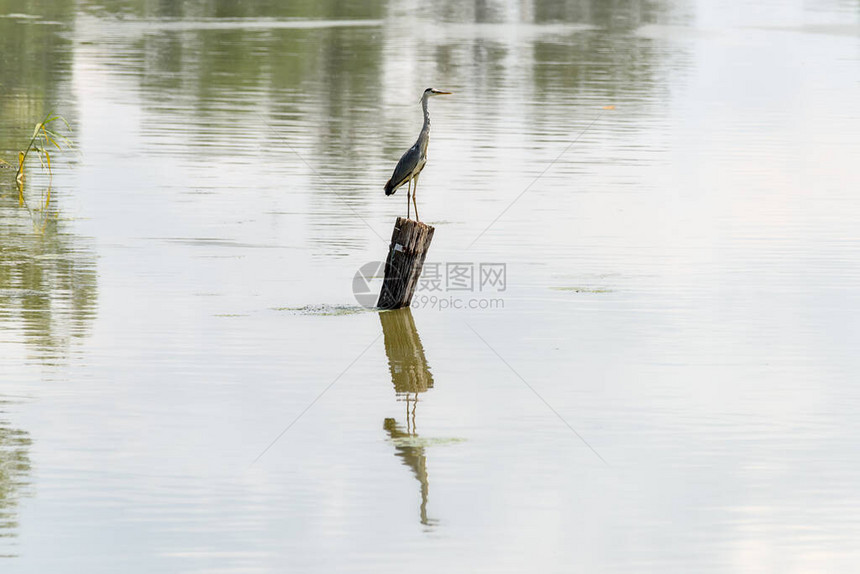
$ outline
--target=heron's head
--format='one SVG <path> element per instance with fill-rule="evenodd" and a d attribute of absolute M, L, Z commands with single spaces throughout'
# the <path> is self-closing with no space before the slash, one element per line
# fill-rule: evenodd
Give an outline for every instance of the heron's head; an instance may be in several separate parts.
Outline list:
<path fill-rule="evenodd" d="M 433 88 L 427 88 L 422 95 L 422 99 L 441 95 L 449 95 L 453 92 L 444 91 Z"/>

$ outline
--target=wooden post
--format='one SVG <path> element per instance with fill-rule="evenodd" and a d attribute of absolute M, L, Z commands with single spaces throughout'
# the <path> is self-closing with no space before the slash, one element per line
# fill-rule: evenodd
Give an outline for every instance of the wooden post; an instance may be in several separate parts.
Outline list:
<path fill-rule="evenodd" d="M 385 277 L 377 304 L 379 309 L 396 309 L 409 306 L 422 270 L 427 251 L 430 245 L 435 229 L 431 226 L 405 218 L 398 217 L 394 227 L 388 255 L 385 266 Z"/>

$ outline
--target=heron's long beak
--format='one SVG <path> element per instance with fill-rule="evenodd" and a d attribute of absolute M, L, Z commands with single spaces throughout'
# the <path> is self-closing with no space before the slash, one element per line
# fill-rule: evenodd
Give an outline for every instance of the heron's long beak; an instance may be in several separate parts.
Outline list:
<path fill-rule="evenodd" d="M 429 95 L 448 95 L 452 94 L 452 92 L 439 90 L 437 89 L 432 89 L 429 91 Z M 420 103 L 425 96 L 426 98 L 428 94 L 426 91 L 419 100 Z"/>

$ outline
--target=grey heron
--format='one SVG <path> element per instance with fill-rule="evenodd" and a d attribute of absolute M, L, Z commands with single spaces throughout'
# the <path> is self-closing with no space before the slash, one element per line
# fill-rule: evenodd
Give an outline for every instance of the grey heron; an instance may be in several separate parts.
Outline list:
<path fill-rule="evenodd" d="M 427 151 L 429 140 L 430 121 L 428 107 L 428 99 L 435 96 L 452 94 L 449 92 L 430 88 L 426 88 L 421 98 L 424 120 L 423 126 L 416 142 L 403 155 L 398 162 L 391 177 L 384 186 L 386 196 L 394 194 L 399 187 L 408 183 L 407 192 L 407 220 L 410 214 L 410 193 L 416 213 L 416 220 L 420 221 L 418 214 L 417 203 L 415 198 L 419 176 L 427 161 Z"/>

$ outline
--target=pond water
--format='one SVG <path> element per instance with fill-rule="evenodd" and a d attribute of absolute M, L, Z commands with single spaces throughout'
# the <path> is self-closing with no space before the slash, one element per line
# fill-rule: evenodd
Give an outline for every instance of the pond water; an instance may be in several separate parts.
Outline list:
<path fill-rule="evenodd" d="M 0 563 L 3 572 L 630 572 L 853 572 L 860 557 L 860 385 L 860 137 L 860 4 L 857 0 L 763 1 L 748 6 L 721 0 L 546 0 L 261 2 L 47 1 L 32 4 L 0 0 L 0 158 L 14 164 L 37 122 L 51 109 L 67 118 L 76 151 L 53 154 L 51 179 L 31 160 L 21 199 L 10 168 L 0 169 Z M 386 198 L 382 186 L 422 125 L 419 96 L 428 85 L 454 92 L 431 101 L 432 141 L 417 196 L 422 219 L 437 229 L 413 310 L 379 313 L 360 306 L 352 292 L 359 269 L 386 256 L 393 222 L 405 209 L 405 190 Z"/>

